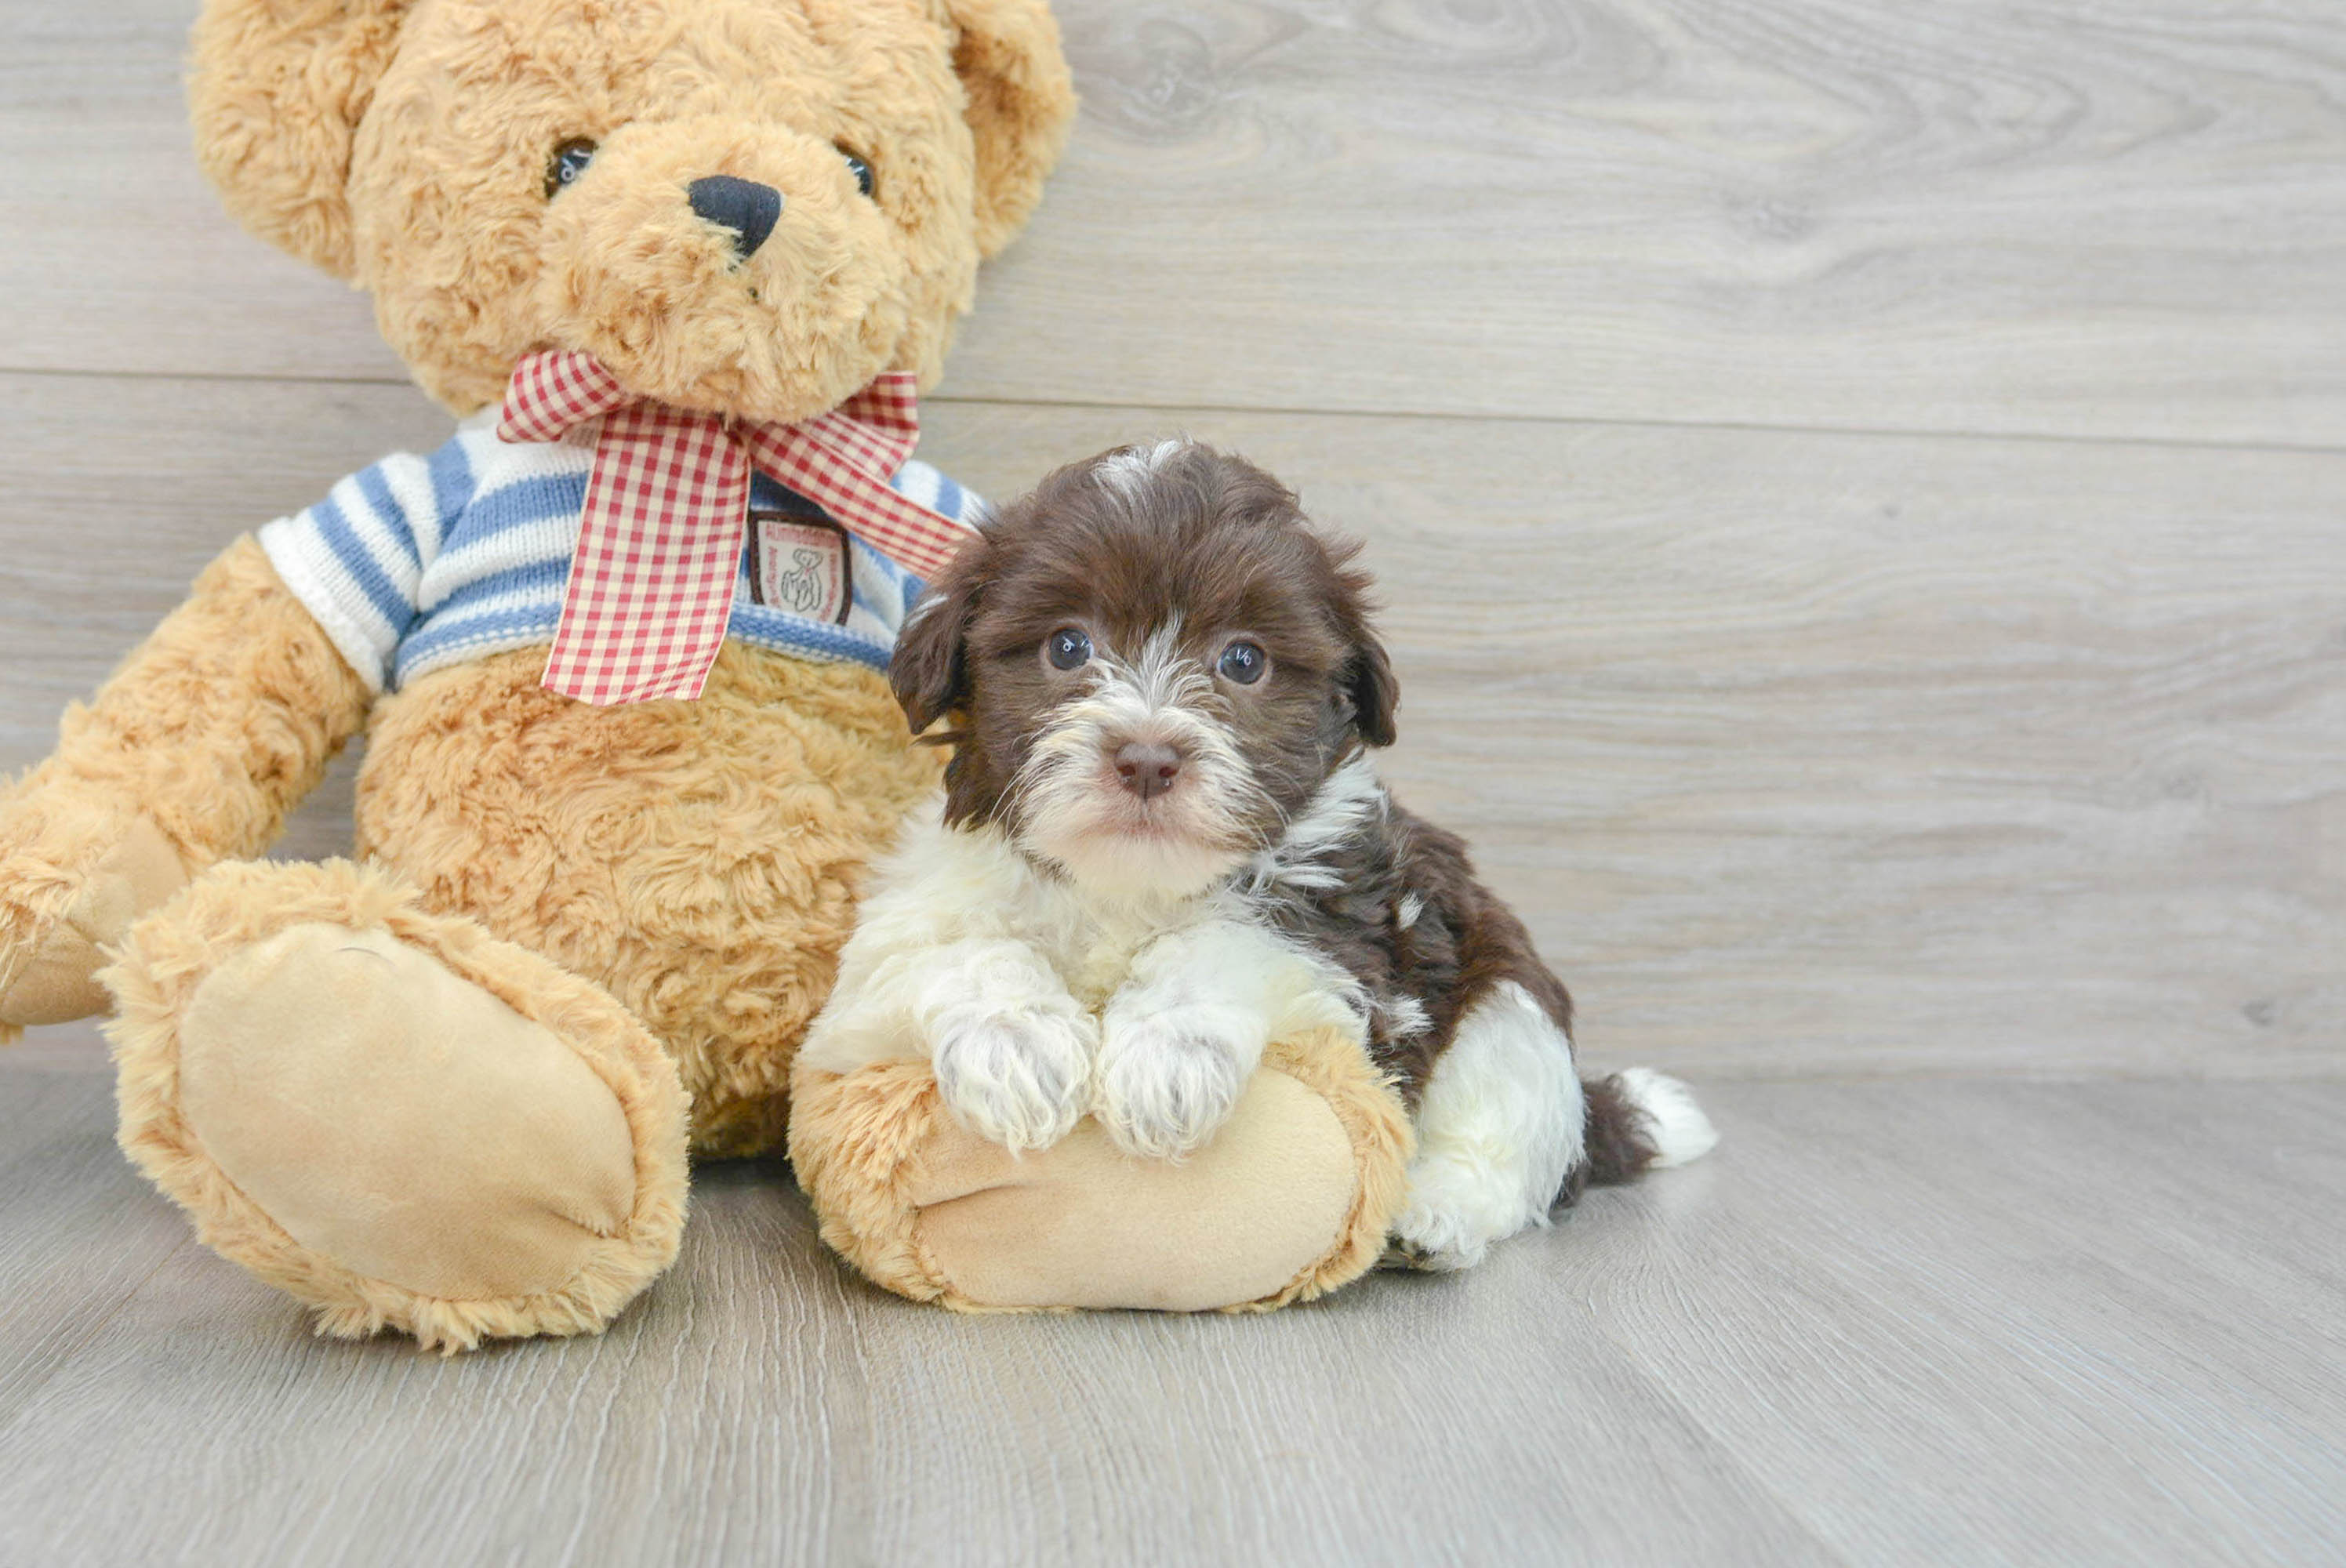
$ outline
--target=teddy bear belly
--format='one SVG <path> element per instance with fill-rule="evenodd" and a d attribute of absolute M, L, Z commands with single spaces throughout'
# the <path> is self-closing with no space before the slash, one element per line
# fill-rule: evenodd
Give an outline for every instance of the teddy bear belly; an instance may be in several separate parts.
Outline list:
<path fill-rule="evenodd" d="M 828 993 L 870 859 L 891 841 L 904 813 L 939 783 L 943 756 L 911 745 L 882 674 L 857 665 L 811 662 L 735 642 L 723 648 L 700 700 L 597 708 L 542 690 L 543 648 L 501 654 L 424 676 L 377 705 L 357 789 L 358 852 L 405 876 L 435 911 L 462 914 L 604 986 L 668 1046 L 693 1103 L 694 1146 L 704 1154 L 740 1155 L 780 1146 L 790 1060 L 805 1026 Z"/>

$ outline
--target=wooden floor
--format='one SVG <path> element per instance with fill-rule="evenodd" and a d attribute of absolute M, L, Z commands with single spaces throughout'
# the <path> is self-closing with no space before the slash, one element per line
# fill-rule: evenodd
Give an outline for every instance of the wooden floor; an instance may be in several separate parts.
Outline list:
<path fill-rule="evenodd" d="M 0 1562 L 255 1563 L 1187 1563 L 2334 1564 L 2346 1557 L 2345 1084 L 1814 1079 L 1710 1085 L 1725 1139 L 1716 1159 L 1588 1202 L 1462 1278 L 1380 1277 L 1325 1302 L 1268 1318 L 956 1318 L 877 1293 L 821 1252 L 803 1202 L 777 1170 L 740 1165 L 705 1173 L 678 1268 L 601 1340 L 511 1346 L 445 1364 L 392 1340 L 355 1347 L 311 1339 L 293 1307 L 203 1253 L 113 1152 L 106 1082 L 60 1060 L 0 1070 Z"/>
<path fill-rule="evenodd" d="M 683 1263 L 606 1339 L 439 1361 L 308 1339 L 290 1308 L 203 1252 L 112 1150 L 102 1061 L 88 1030 L 45 1031 L 0 1062 L 0 1563 L 907 1561 L 2270 1563 L 2346 1558 L 2346 12 L 2331 0 L 1061 0 L 1086 110 L 1042 217 L 990 275 L 926 423 L 925 455 L 994 495 L 1109 443 L 1185 430 L 1260 457 L 1371 548 L 1404 695 L 1392 778 L 1414 804 L 1465 830 L 1579 994 L 1591 1056 L 1691 1074 L 1728 1133 L 1715 1160 L 1588 1206 L 1464 1279 L 1380 1278 L 1322 1306 L 1263 1319 L 956 1319 L 871 1294 L 823 1256 L 779 1172 L 703 1172 Z M 365 301 L 237 233 L 194 174 L 177 76 L 193 0 L 0 0 L 0 770 L 15 770 L 226 542 L 396 446 L 434 446 L 448 429 L 375 338 Z M 280 852 L 348 847 L 349 759 Z"/>

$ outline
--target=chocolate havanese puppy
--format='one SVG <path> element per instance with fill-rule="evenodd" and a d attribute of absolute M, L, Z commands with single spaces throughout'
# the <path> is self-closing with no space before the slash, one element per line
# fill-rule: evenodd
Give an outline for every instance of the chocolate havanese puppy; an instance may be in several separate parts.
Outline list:
<path fill-rule="evenodd" d="M 934 583 L 904 626 L 891 676 L 913 731 L 954 747 L 942 804 L 914 817 L 864 904 L 831 1000 L 804 1045 L 810 1063 L 834 1073 L 906 1055 L 932 1061 L 943 1101 L 975 1133 L 1014 1149 L 1049 1146 L 1089 1114 L 1131 1155 L 1176 1159 L 1209 1140 L 1229 1114 L 1270 1039 L 1331 1023 L 1353 1033 L 1414 1115 L 1419 1144 L 1391 1256 L 1423 1268 L 1461 1268 L 1583 1188 L 1700 1156 L 1716 1135 L 1681 1084 L 1644 1069 L 1583 1083 L 1573 1064 L 1571 1001 L 1515 915 L 1476 879 L 1461 840 L 1402 809 L 1379 781 L 1368 751 L 1393 741 L 1398 684 L 1369 620 L 1355 549 L 1316 534 L 1290 491 L 1253 464 L 1195 443 L 1120 449 L 1060 470 L 984 526 Z"/>

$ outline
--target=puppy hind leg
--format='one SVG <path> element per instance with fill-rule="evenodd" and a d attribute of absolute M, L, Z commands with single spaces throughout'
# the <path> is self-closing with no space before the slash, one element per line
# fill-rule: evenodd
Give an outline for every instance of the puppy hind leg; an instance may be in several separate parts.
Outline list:
<path fill-rule="evenodd" d="M 1545 1220 L 1566 1180 L 1583 1164 L 1586 1112 L 1568 1040 L 1523 986 L 1504 982 L 1478 1002 L 1463 1019 L 1426 1087 L 1418 1119 L 1419 1149 L 1409 1169 L 1409 1193 L 1392 1230 L 1394 1260 L 1427 1269 L 1460 1269 L 1480 1262 L 1490 1244 Z"/>

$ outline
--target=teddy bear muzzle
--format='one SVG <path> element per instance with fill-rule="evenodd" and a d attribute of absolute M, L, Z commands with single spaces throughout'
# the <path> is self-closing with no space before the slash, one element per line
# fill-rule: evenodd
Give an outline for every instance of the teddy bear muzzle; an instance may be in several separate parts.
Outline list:
<path fill-rule="evenodd" d="M 548 201 L 537 296 L 541 342 L 594 353 L 633 392 L 681 407 L 764 420 L 796 421 L 828 412 L 891 367 L 908 331 L 910 269 L 903 238 L 838 148 L 792 129 L 743 130 L 737 121 L 627 126 L 603 138 L 589 167 Z"/>

